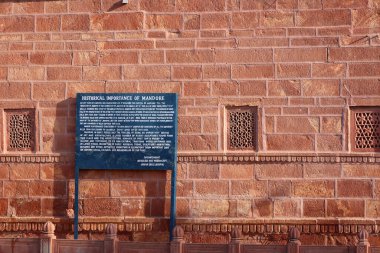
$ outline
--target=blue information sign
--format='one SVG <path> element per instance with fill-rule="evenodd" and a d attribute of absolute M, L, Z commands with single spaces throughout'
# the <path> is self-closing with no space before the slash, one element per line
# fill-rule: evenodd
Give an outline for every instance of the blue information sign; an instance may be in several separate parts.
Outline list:
<path fill-rule="evenodd" d="M 116 169 L 151 170 L 171 170 L 171 197 L 170 230 L 172 239 L 172 231 L 175 226 L 176 211 L 176 172 L 177 130 L 177 94 L 169 93 L 77 93 L 76 130 L 75 199 L 74 204 L 75 213 L 74 222 L 74 238 L 78 240 L 79 224 L 79 174 L 82 169 Z"/>
<path fill-rule="evenodd" d="M 177 95 L 164 93 L 135 94 L 93 93 L 82 93 L 77 95 L 76 139 L 76 166 L 81 169 L 137 169 L 170 170 L 174 168 L 176 159 Z"/>

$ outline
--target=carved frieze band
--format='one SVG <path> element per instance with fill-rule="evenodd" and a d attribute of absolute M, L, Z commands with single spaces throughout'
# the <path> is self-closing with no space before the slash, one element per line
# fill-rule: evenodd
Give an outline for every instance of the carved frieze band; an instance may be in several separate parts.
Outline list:
<path fill-rule="evenodd" d="M 363 155 L 341 154 L 332 155 L 316 154 L 280 154 L 276 155 L 272 154 L 256 154 L 252 155 L 242 154 L 220 154 L 217 153 L 213 154 L 201 154 L 197 155 L 189 154 L 178 154 L 178 163 L 232 163 L 230 162 L 238 163 L 380 163 L 380 154 Z M 72 163 L 74 159 L 73 155 L 29 155 L 21 154 L 19 155 L 0 155 L 0 163 Z"/>
<path fill-rule="evenodd" d="M 237 227 L 241 231 L 246 234 L 287 234 L 291 227 L 297 227 L 301 233 L 308 234 L 357 234 L 364 227 L 370 234 L 376 234 L 380 232 L 380 226 L 376 224 L 321 224 L 290 224 L 282 223 L 250 224 L 230 223 L 226 224 L 220 223 L 209 224 L 195 223 L 184 223 L 178 222 L 177 225 L 181 225 L 186 232 L 203 233 L 207 232 L 212 233 L 227 233 L 231 232 L 233 228 Z M 0 222 L 0 232 L 34 232 L 38 233 L 43 231 L 44 222 Z M 118 232 L 144 232 L 157 231 L 157 226 L 152 222 L 132 223 L 118 222 L 117 225 Z M 79 230 L 83 232 L 104 233 L 107 223 L 101 222 L 87 222 L 79 224 Z M 56 222 L 56 232 L 72 232 L 72 224 L 64 222 Z"/>

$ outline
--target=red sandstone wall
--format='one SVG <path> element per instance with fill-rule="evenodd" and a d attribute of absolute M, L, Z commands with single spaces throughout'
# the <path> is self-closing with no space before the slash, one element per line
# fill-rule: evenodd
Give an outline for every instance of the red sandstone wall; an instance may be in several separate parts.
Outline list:
<path fill-rule="evenodd" d="M 0 150 L 0 214 L 4 221 L 38 221 L 71 215 L 73 188 L 73 157 L 75 133 L 75 93 L 80 92 L 175 92 L 179 94 L 179 123 L 178 218 L 188 225 L 188 231 L 198 231 L 200 222 L 213 220 L 216 225 L 214 232 L 227 232 L 227 224 L 255 224 L 265 219 L 267 224 L 278 223 L 319 224 L 331 219 L 336 223 L 349 217 L 348 225 L 369 222 L 375 230 L 380 204 L 380 158 L 376 153 L 356 154 L 351 153 L 349 126 L 349 106 L 380 106 L 380 14 L 380 0 L 130 0 L 130 4 L 122 5 L 119 0 L 65 0 L 61 1 L 1 1 L 0 8 L 0 109 L 37 108 L 37 155 L 44 157 L 39 160 L 25 152 L 10 152 L 6 150 L 6 123 L 2 118 Z M 152 220 L 168 215 L 170 190 L 167 172 L 90 172 L 81 172 L 81 216 L 93 218 L 94 223 L 110 220 L 118 221 L 138 217 L 143 225 L 138 227 L 135 220 L 118 229 L 124 231 L 164 230 L 165 226 Z M 259 107 L 259 152 L 230 152 L 226 149 L 224 107 L 228 105 L 253 105 Z M 339 156 L 336 160 L 325 159 L 321 154 Z M 249 226 L 246 232 L 264 232 Z M 5 160 L 6 156 L 13 156 L 15 161 Z M 242 153 L 251 157 L 245 161 Z M 265 158 L 254 158 L 257 153 Z M 283 158 L 275 156 L 285 154 Z"/>

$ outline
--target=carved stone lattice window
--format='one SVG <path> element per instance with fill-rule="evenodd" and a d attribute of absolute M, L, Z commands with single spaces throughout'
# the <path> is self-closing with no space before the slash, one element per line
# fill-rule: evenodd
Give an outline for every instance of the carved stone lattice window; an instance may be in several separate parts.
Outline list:
<path fill-rule="evenodd" d="M 351 136 L 352 150 L 361 152 L 366 151 L 380 151 L 380 107 L 370 107 L 366 108 L 353 108 L 351 116 L 351 129 L 352 127 Z"/>
<path fill-rule="evenodd" d="M 257 107 L 252 107 L 246 106 L 244 107 L 231 107 L 227 108 L 227 127 L 228 125 L 227 133 L 227 137 L 228 149 L 233 150 L 257 150 Z"/>
<path fill-rule="evenodd" d="M 6 115 L 7 131 L 7 151 L 34 151 L 35 147 L 35 115 L 34 110 L 24 109 L 20 109 L 18 110 L 5 110 Z"/>

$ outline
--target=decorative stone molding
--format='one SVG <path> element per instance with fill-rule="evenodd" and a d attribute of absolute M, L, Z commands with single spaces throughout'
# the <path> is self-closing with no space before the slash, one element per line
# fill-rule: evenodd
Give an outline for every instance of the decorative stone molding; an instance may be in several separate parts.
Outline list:
<path fill-rule="evenodd" d="M 372 221 L 361 220 L 327 221 L 309 221 L 305 220 L 283 221 L 270 220 L 266 221 L 238 222 L 224 222 L 204 223 L 178 220 L 177 224 L 182 227 L 186 234 L 193 232 L 198 233 L 202 232 L 219 233 L 230 233 L 238 231 L 244 234 L 287 234 L 291 232 L 292 228 L 296 228 L 301 234 L 337 234 L 356 235 L 364 229 L 370 234 L 375 234 L 380 233 L 380 220 Z M 85 221 L 79 223 L 79 230 L 83 232 L 102 233 L 107 231 L 107 226 L 111 221 L 114 225 L 112 232 L 125 232 L 142 232 L 161 231 L 162 225 L 157 226 L 157 222 L 147 219 L 146 223 L 142 220 L 138 222 L 119 221 L 109 219 L 109 221 Z M 46 232 L 46 224 L 43 220 L 34 222 L 22 221 L 13 221 L 0 221 L 0 232 L 30 232 L 41 233 Z M 68 220 L 61 220 L 52 221 L 56 229 L 56 233 L 67 232 L 72 232 L 72 221 Z"/>
<path fill-rule="evenodd" d="M 181 153 L 178 156 L 178 163 L 229 163 L 233 162 L 238 163 L 380 163 L 380 154 L 372 153 L 374 154 L 336 154 L 332 155 L 326 154 L 232 154 L 222 154 L 218 153 L 196 154 L 198 155 Z M 38 154 L 2 155 L 0 153 L 0 163 L 74 163 L 74 156 L 72 155 L 49 154 L 43 155 Z"/>

